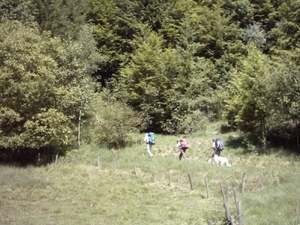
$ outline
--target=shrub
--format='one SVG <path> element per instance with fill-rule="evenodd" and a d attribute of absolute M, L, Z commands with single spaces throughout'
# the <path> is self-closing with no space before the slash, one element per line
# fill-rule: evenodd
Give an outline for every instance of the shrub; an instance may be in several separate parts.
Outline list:
<path fill-rule="evenodd" d="M 83 127 L 84 130 L 83 135 L 83 139 L 87 141 L 87 143 L 96 143 L 103 147 L 114 148 L 119 148 L 124 147 L 127 143 L 131 141 L 130 138 L 131 134 L 137 133 L 143 124 L 143 120 L 139 113 L 134 112 L 131 108 L 124 103 L 110 100 L 105 100 L 99 95 L 93 100 L 89 106 L 87 117 L 88 117 L 87 123 Z"/>

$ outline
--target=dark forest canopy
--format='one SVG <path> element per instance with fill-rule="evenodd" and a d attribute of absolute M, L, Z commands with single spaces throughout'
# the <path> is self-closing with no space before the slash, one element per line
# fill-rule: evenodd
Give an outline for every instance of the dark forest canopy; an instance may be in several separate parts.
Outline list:
<path fill-rule="evenodd" d="M 61 152 L 74 148 L 74 143 L 80 144 L 80 141 L 101 143 L 107 146 L 121 146 L 126 144 L 127 132 L 151 130 L 167 134 L 192 133 L 202 129 L 207 121 L 217 119 L 224 119 L 232 129 L 239 129 L 247 136 L 247 140 L 256 142 L 265 147 L 274 144 L 291 143 L 299 147 L 300 96 L 299 51 L 300 0 L 263 0 L 259 1 L 243 0 L 154 0 L 1 0 L 0 5 L 0 59 L 0 96 L 2 100 L 0 104 L 0 146 L 2 158 L 10 158 L 12 152 L 16 153 Z M 105 136 L 102 132 L 113 127 L 126 131 L 116 136 Z M 113 114 L 109 118 L 105 112 L 118 110 L 127 108 L 122 115 Z M 95 134 L 91 135 L 93 128 L 97 128 Z M 130 117 L 139 118 L 130 122 Z M 122 123 L 126 117 L 129 123 Z"/>

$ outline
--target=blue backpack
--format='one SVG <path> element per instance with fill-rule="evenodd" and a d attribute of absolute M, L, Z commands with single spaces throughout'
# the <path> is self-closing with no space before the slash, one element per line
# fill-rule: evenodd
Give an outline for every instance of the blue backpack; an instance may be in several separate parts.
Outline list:
<path fill-rule="evenodd" d="M 149 144 L 150 144 L 154 145 L 155 143 L 155 134 L 153 132 L 149 132 L 148 135 L 149 140 Z"/>
<path fill-rule="evenodd" d="M 222 139 L 218 137 L 218 138 L 215 139 L 215 143 L 217 150 L 222 151 L 224 149 L 224 145 Z"/>

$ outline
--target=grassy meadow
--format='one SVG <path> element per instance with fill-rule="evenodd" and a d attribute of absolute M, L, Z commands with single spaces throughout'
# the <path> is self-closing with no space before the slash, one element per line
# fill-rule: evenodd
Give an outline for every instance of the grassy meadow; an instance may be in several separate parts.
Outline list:
<path fill-rule="evenodd" d="M 265 155 L 246 154 L 239 140 L 239 134 L 234 132 L 219 134 L 219 123 L 210 126 L 204 131 L 186 138 L 190 146 L 186 153 L 188 160 L 178 160 L 178 151 L 175 147 L 178 136 L 170 136 L 156 135 L 156 144 L 153 149 L 154 157 L 148 158 L 145 146 L 140 144 L 144 134 L 135 135 L 136 143 L 127 148 L 112 151 L 94 146 L 83 146 L 78 150 L 71 151 L 66 157 L 58 157 L 58 162 L 39 167 L 28 167 L 24 168 L 0 165 L 0 225 L 123 225 L 132 224 L 197 225 L 208 224 L 208 220 L 212 220 L 214 224 L 229 224 L 225 219 L 224 200 L 221 189 L 222 186 L 232 216 L 238 225 L 239 217 L 235 201 L 234 189 L 241 206 L 243 222 L 248 225 L 300 224 L 300 176 L 299 157 L 282 150 L 271 151 Z M 218 167 L 207 162 L 212 153 L 211 146 L 211 139 L 217 136 L 223 137 L 225 147 L 221 155 L 227 157 L 233 167 Z"/>

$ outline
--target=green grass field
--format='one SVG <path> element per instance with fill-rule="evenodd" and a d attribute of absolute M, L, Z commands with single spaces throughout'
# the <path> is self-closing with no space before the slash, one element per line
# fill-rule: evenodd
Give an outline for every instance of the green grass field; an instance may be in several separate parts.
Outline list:
<path fill-rule="evenodd" d="M 221 190 L 222 185 L 229 207 L 230 211 L 237 224 L 239 220 L 234 195 L 235 190 L 240 203 L 244 224 L 250 225 L 255 224 L 263 225 L 272 224 L 300 224 L 300 176 L 299 157 L 282 150 L 278 150 L 268 155 L 244 154 L 244 150 L 238 143 L 238 133 L 219 134 L 217 124 L 196 135 L 186 137 L 190 145 L 186 155 L 189 160 L 178 161 L 178 150 L 174 147 L 178 137 L 157 135 L 157 144 L 153 147 L 154 157 L 149 159 L 144 145 L 139 144 L 139 140 L 143 140 L 143 134 L 136 135 L 136 145 L 115 152 L 105 149 L 100 149 L 96 146 L 84 146 L 80 149 L 69 153 L 67 157 L 59 157 L 57 164 L 53 163 L 46 166 L 20 168 L 9 166 L 0 166 L 0 225 L 94 225 L 160 224 L 169 225 L 174 224 L 178 225 L 207 224 L 210 219 L 216 224 L 229 224 L 225 218 L 224 202 Z M 226 149 L 221 153 L 228 158 L 233 167 L 217 167 L 206 162 L 212 153 L 210 148 L 212 137 L 221 136 L 224 140 Z"/>

